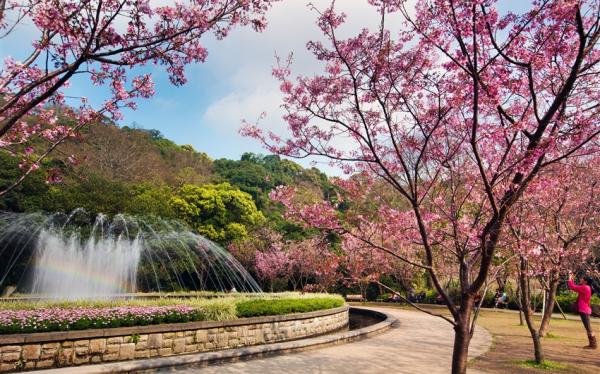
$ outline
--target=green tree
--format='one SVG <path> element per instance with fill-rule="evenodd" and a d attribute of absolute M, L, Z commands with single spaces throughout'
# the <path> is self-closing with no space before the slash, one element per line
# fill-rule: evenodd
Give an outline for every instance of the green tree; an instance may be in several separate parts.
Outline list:
<path fill-rule="evenodd" d="M 96 175 L 91 174 L 81 178 L 73 180 L 69 180 L 62 184 L 58 184 L 51 187 L 48 192 L 40 201 L 37 209 L 52 212 L 69 212 L 78 208 L 82 208 L 91 213 L 102 213 L 110 215 L 121 213 L 126 213 L 123 208 L 127 205 L 132 196 L 130 185 L 122 182 L 114 181 L 103 178 Z"/>
<path fill-rule="evenodd" d="M 152 215 L 163 218 L 175 218 L 175 212 L 170 202 L 170 200 L 173 194 L 171 188 L 165 185 L 155 186 L 147 183 L 131 186 L 131 192 L 132 198 L 125 204 L 125 211 L 130 214 L 137 215 Z"/>
<path fill-rule="evenodd" d="M 246 238 L 249 229 L 265 223 L 265 217 L 257 208 L 250 195 L 232 186 L 228 183 L 208 184 L 201 186 L 187 184 L 181 187 L 170 202 L 178 218 L 182 219 L 198 232 L 210 239 L 220 243 L 225 243 Z"/>
<path fill-rule="evenodd" d="M 45 181 L 45 173 L 40 170 L 34 172 L 18 186 L 0 199 L 0 211 L 9 211 L 20 212 L 34 210 L 39 205 L 39 201 L 48 190 L 48 186 Z M 4 190 L 18 179 L 21 174 L 21 171 L 18 166 L 20 159 L 1 152 L 0 155 L 0 190 Z"/>

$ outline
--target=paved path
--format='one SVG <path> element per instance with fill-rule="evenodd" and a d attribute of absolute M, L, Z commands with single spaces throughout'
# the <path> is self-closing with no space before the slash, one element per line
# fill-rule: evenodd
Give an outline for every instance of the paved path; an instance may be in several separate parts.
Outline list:
<path fill-rule="evenodd" d="M 399 319 L 399 323 L 387 332 L 356 342 L 302 352 L 246 361 L 216 365 L 199 368 L 161 369 L 161 373 L 172 372 L 190 374 L 194 373 L 209 374 L 248 374 L 321 373 L 396 373 L 425 374 L 450 373 L 453 331 L 448 323 L 438 318 L 414 311 L 383 308 L 372 308 L 381 309 L 394 315 Z M 491 343 L 490 333 L 479 327 L 471 343 L 470 358 L 481 355 L 487 351 Z M 471 370 L 471 374 L 482 373 Z"/>

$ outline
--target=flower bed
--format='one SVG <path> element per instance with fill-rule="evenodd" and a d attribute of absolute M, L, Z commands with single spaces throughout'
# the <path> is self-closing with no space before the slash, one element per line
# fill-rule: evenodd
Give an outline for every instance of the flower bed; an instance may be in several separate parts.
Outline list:
<path fill-rule="evenodd" d="M 101 301 L 92 302 L 84 301 L 65 302 L 19 303 L 0 303 L 0 334 L 7 334 L 41 332 L 81 330 L 89 329 L 140 326 L 168 323 L 226 320 L 255 316 L 278 315 L 299 312 L 307 312 L 338 307 L 344 304 L 342 297 L 331 295 L 307 295 L 285 294 L 284 296 L 276 294 L 250 297 L 241 294 L 224 298 L 214 299 L 165 299 L 143 300 Z"/>
<path fill-rule="evenodd" d="M 125 327 L 165 323 L 200 321 L 204 319 L 204 313 L 199 309 L 183 306 L 146 307 L 125 306 L 112 308 L 52 308 L 33 310 L 6 310 L 0 311 L 0 334 L 23 333 L 55 331 L 81 330 L 95 328 Z"/>

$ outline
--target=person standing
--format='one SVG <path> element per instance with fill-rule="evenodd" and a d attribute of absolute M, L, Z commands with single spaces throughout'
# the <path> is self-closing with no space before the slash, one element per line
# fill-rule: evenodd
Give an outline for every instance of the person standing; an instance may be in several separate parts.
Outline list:
<path fill-rule="evenodd" d="M 573 275 L 569 276 L 568 286 L 570 289 L 578 294 L 576 305 L 577 309 L 587 333 L 589 345 L 583 348 L 585 349 L 597 349 L 597 340 L 593 333 L 591 324 L 590 317 L 592 311 L 590 302 L 592 293 L 592 287 L 593 279 L 590 277 L 584 277 L 580 278 L 578 286 L 573 279 Z"/>

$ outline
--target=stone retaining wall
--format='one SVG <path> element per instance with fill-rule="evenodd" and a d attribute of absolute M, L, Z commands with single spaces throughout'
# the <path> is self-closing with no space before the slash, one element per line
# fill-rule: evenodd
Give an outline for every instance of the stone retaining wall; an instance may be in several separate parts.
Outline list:
<path fill-rule="evenodd" d="M 129 360 L 140 358 L 160 357 L 217 350 L 278 342 L 323 334 L 340 329 L 348 324 L 348 306 L 344 307 L 307 313 L 241 319 L 232 321 L 180 323 L 134 327 L 26 334 L 0 335 L 0 372 L 71 366 L 96 363 Z"/>

